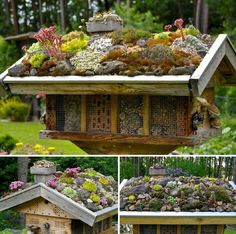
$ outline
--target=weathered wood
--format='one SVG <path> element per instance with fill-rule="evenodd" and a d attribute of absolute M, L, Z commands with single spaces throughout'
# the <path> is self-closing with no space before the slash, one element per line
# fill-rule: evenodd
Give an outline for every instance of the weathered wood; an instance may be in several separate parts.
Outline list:
<path fill-rule="evenodd" d="M 146 83 L 142 84 L 134 83 L 129 83 L 131 84 L 125 83 L 121 84 L 117 83 L 103 83 L 91 84 L 93 83 L 88 84 L 84 83 L 80 84 L 72 83 L 47 83 L 41 82 L 43 83 L 8 83 L 9 86 L 12 93 L 17 94 L 35 94 L 39 93 L 54 94 L 83 94 L 87 95 L 96 94 L 100 95 L 101 94 L 117 94 L 123 95 L 128 94 L 132 95 L 143 94 L 163 95 L 180 96 L 190 96 L 190 92 L 187 84 L 158 84 L 152 83 L 154 84 Z M 6 84 L 7 79 L 4 79 Z M 23 78 L 23 80 L 27 78 Z"/>
<path fill-rule="evenodd" d="M 219 225 L 232 224 L 236 223 L 236 212 L 130 212 L 120 211 L 120 220 L 121 224 L 147 224 L 154 225 L 152 224 L 173 225 Z"/>
<path fill-rule="evenodd" d="M 218 225 L 217 228 L 217 233 L 215 234 L 224 234 L 224 228 L 225 230 L 224 225 Z"/>
<path fill-rule="evenodd" d="M 139 154 L 143 155 L 158 154 L 168 154 L 175 150 L 179 146 L 175 145 L 155 145 L 135 144 L 116 143 L 110 142 L 87 142 L 73 141 L 73 143 L 80 147 L 82 149 L 87 153 L 93 155 L 105 154 L 108 155 L 135 155 Z"/>
<path fill-rule="evenodd" d="M 151 134 L 150 133 L 150 97 L 147 95 L 145 95 L 144 98 L 144 108 L 143 123 L 144 134 L 147 135 Z"/>
<path fill-rule="evenodd" d="M 197 225 L 197 234 L 201 234 L 201 225 Z"/>
<path fill-rule="evenodd" d="M 81 97 L 81 131 L 82 133 L 87 131 L 87 104 L 86 97 L 87 96 L 83 95 Z"/>
<path fill-rule="evenodd" d="M 39 233 L 40 234 L 54 233 L 67 234 L 72 234 L 71 229 L 71 220 L 69 219 L 62 218 L 48 217 L 32 214 L 27 214 L 26 217 L 26 225 L 33 225 L 40 228 Z M 48 223 L 50 226 L 49 230 L 45 228 L 45 223 Z"/>
<path fill-rule="evenodd" d="M 40 138 L 45 139 L 45 138 L 52 139 L 61 139 L 75 141 L 98 142 L 110 142 L 119 143 L 134 144 L 132 143 L 140 144 L 144 144 L 153 145 L 151 144 L 160 145 L 193 145 L 199 142 L 195 139 L 197 138 L 191 137 L 186 137 L 166 136 L 138 135 L 134 135 L 112 134 L 103 134 L 91 133 L 93 134 L 88 133 L 60 132 L 54 131 L 42 130 L 40 133 Z"/>
<path fill-rule="evenodd" d="M 133 234 L 140 234 L 140 225 L 133 225 Z"/>
<path fill-rule="evenodd" d="M 118 128 L 117 124 L 117 120 L 118 106 L 118 99 L 117 95 L 112 95 L 111 98 L 111 114 L 110 112 L 111 118 L 110 117 L 111 123 L 111 133 L 116 134 L 117 132 L 117 128 Z"/>
<path fill-rule="evenodd" d="M 190 78 L 190 83 L 192 90 L 193 96 L 201 96 L 202 92 L 209 82 L 220 63 L 225 55 L 225 44 L 227 39 L 227 35 L 226 34 L 222 34 L 217 37 L 217 38 L 208 52 L 203 59 L 201 63 Z"/>
<path fill-rule="evenodd" d="M 58 217 L 72 219 L 74 218 L 69 214 L 55 205 L 40 197 L 41 198 L 37 198 L 18 206 L 15 208 L 13 209 L 16 211 L 28 214 L 42 215 L 45 216 L 54 217 Z"/>
<path fill-rule="evenodd" d="M 177 225 L 177 234 L 181 234 L 181 225 Z"/>

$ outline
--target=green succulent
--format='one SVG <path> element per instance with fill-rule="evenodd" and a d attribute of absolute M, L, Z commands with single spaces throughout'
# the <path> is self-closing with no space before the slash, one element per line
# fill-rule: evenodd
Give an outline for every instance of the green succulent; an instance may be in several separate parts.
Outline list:
<path fill-rule="evenodd" d="M 100 179 L 99 177 L 99 182 L 102 184 L 106 185 L 109 184 L 109 180 L 107 178 L 103 177 L 101 177 Z"/>
<path fill-rule="evenodd" d="M 31 56 L 29 60 L 29 64 L 30 63 L 32 67 L 36 68 L 40 67 L 43 62 L 46 58 L 46 55 L 42 52 L 37 52 L 37 53 Z"/>
<path fill-rule="evenodd" d="M 98 203 L 100 200 L 100 196 L 97 196 L 99 195 L 92 193 L 94 194 L 91 194 L 90 198 L 94 203 Z"/>
<path fill-rule="evenodd" d="M 128 198 L 129 201 L 134 201 L 136 199 L 135 195 L 130 195 Z"/>
<path fill-rule="evenodd" d="M 169 181 L 166 186 L 166 187 L 173 188 L 176 186 L 176 181 Z"/>
<path fill-rule="evenodd" d="M 152 190 L 158 191 L 162 190 L 163 187 L 161 185 L 155 184 L 152 188 L 154 189 Z"/>
<path fill-rule="evenodd" d="M 64 195 L 70 198 L 73 198 L 77 196 L 77 194 L 76 190 L 75 190 L 70 187 L 65 187 L 62 192 Z"/>
<path fill-rule="evenodd" d="M 82 186 L 83 188 L 90 192 L 94 192 L 94 194 L 97 190 L 97 187 L 95 183 L 89 180 L 88 180 L 86 181 L 82 184 Z"/>
<path fill-rule="evenodd" d="M 144 176 L 143 180 L 145 181 L 143 182 L 149 182 L 150 178 L 149 176 Z"/>
<path fill-rule="evenodd" d="M 199 190 L 200 189 L 200 185 L 198 184 L 199 185 L 194 185 L 194 190 Z"/>
<path fill-rule="evenodd" d="M 176 201 L 176 199 L 174 197 L 170 196 L 168 196 L 167 201 L 167 203 L 173 205 Z"/>
<path fill-rule="evenodd" d="M 72 184 L 74 183 L 74 179 L 72 177 L 62 176 L 61 175 L 60 180 L 61 183 Z"/>

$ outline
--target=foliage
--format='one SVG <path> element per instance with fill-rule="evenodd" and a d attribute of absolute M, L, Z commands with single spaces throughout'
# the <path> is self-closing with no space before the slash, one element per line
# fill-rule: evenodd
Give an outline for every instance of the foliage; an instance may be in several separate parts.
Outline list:
<path fill-rule="evenodd" d="M 75 177 L 81 170 L 80 167 L 75 167 L 77 168 L 67 168 L 65 171 L 66 174 L 71 177 Z"/>
<path fill-rule="evenodd" d="M 31 56 L 29 60 L 28 60 L 32 67 L 37 68 L 39 68 L 42 64 L 45 59 L 46 59 L 46 55 L 42 52 L 39 52 Z"/>
<path fill-rule="evenodd" d="M 91 194 L 90 198 L 94 203 L 98 203 L 100 200 L 100 196 L 97 196 L 99 195 L 92 193 L 94 194 Z"/>
<path fill-rule="evenodd" d="M 56 34 L 56 27 L 54 26 L 52 26 L 48 28 L 41 28 L 38 33 L 34 35 L 34 37 L 43 47 L 47 52 L 50 57 L 53 57 L 59 60 L 64 58 L 64 55 L 63 55 L 61 50 L 62 40 L 60 36 Z"/>
<path fill-rule="evenodd" d="M 53 188 L 54 190 L 57 186 L 58 180 L 57 178 L 52 178 L 48 180 L 47 179 L 46 184 L 47 186 Z"/>
<path fill-rule="evenodd" d="M 19 226 L 20 217 L 19 213 L 11 210 L 9 210 L 7 211 L 0 212 L 0 233 L 2 234 L 6 234 L 5 230 L 4 232 L 3 230 L 8 229 L 19 229 L 23 227 Z"/>
<path fill-rule="evenodd" d="M 157 184 L 155 184 L 152 188 L 154 189 L 152 190 L 158 191 L 162 190 L 162 186 Z"/>
<path fill-rule="evenodd" d="M 0 150 L 2 150 L 8 153 L 10 153 L 14 148 L 17 141 L 16 139 L 15 139 L 11 136 L 7 134 L 8 135 L 1 136 L 0 139 Z"/>
<path fill-rule="evenodd" d="M 15 63 L 19 56 L 19 52 L 15 44 L 13 43 L 6 42 L 2 36 L 0 36 L 0 73 L 4 71 L 7 68 L 14 63 Z"/>
<path fill-rule="evenodd" d="M 105 185 L 109 184 L 109 180 L 107 178 L 103 177 L 101 177 L 100 179 L 99 177 L 99 182 Z"/>
<path fill-rule="evenodd" d="M 97 187 L 95 183 L 89 180 L 88 180 L 84 182 L 82 186 L 83 186 L 83 188 L 90 192 L 94 192 L 94 194 L 97 190 Z"/>
<path fill-rule="evenodd" d="M 6 99 L 6 100 L 1 102 L 0 107 L 0 113 L 3 118 L 8 118 L 14 121 L 25 121 L 29 115 L 30 107 L 27 103 L 22 102 L 19 98 L 14 97 L 12 98 Z"/>
<path fill-rule="evenodd" d="M 65 187 L 62 192 L 64 195 L 70 198 L 73 198 L 77 196 L 77 194 L 76 190 L 75 190 L 70 187 Z"/>
<path fill-rule="evenodd" d="M 115 5 L 116 13 L 123 19 L 125 27 L 130 28 L 128 29 L 132 28 L 150 31 L 155 32 L 161 31 L 163 27 L 164 26 L 160 23 L 158 23 L 158 19 L 159 20 L 157 16 L 153 16 L 151 12 L 150 11 L 144 12 L 139 12 L 136 7 L 127 8 L 125 5 L 119 5 L 117 4 Z"/>
<path fill-rule="evenodd" d="M 128 200 L 130 201 L 134 201 L 136 199 L 135 195 L 129 195 Z"/>
<path fill-rule="evenodd" d="M 61 183 L 72 184 L 74 183 L 74 179 L 70 177 L 64 176 L 63 175 L 60 177 L 60 181 Z"/>

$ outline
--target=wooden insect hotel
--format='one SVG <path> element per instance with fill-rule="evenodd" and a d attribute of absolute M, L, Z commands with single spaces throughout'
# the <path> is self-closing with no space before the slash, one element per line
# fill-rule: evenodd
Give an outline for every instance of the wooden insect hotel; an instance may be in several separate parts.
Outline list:
<path fill-rule="evenodd" d="M 126 211 L 120 210 L 120 220 L 121 224 L 126 225 L 132 225 L 132 233 L 135 234 L 199 234 L 224 234 L 225 226 L 228 224 L 236 224 L 236 212 L 182 212 L 175 212 L 167 211 L 163 212 L 153 211 Z M 121 185 L 122 188 L 128 180 L 124 180 Z M 234 189 L 236 185 L 232 182 L 230 182 Z"/>
<path fill-rule="evenodd" d="M 62 139 L 71 141 L 89 153 L 94 154 L 98 153 L 107 154 L 161 154 L 168 153 L 180 146 L 191 146 L 199 144 L 221 133 L 219 118 L 220 113 L 214 102 L 214 90 L 215 86 L 236 85 L 235 73 L 236 69 L 236 52 L 227 35 L 221 34 L 216 39 L 211 47 L 202 60 L 199 66 L 191 74 L 183 75 L 176 70 L 163 75 L 148 72 L 141 74 L 137 71 L 132 78 L 127 71 L 108 73 L 111 65 L 122 66 L 121 62 L 104 62 L 96 73 L 87 70 L 84 77 L 75 73 L 66 76 L 60 75 L 54 77 L 49 75 L 45 76 L 30 75 L 20 78 L 13 75 L 9 76 L 7 71 L 1 75 L 2 91 L 7 90 L 15 94 L 33 94 L 44 93 L 46 97 L 46 129 L 40 132 L 40 138 Z M 94 34 L 100 30 L 100 35 L 104 35 L 104 31 L 109 31 L 119 28 L 116 24 L 114 28 L 109 24 L 109 28 L 105 30 L 99 23 L 96 30 L 90 23 L 88 28 Z"/>
<path fill-rule="evenodd" d="M 118 213 L 116 204 L 98 211 L 94 212 L 54 189 L 47 186 L 45 183 L 51 176 L 52 179 L 52 173 L 55 173 L 54 169 L 50 168 L 37 168 L 31 167 L 31 172 L 34 176 L 37 184 L 31 186 L 0 199 L 0 211 L 9 210 L 9 209 L 26 214 L 26 226 L 31 232 L 29 233 L 47 234 L 45 233 L 75 234 L 79 233 L 84 234 L 111 234 L 115 233 L 114 227 L 112 225 L 112 217 Z"/>

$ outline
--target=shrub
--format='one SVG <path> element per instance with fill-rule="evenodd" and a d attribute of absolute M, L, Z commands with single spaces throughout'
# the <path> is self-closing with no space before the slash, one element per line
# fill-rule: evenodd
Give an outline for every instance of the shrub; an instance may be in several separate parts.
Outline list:
<path fill-rule="evenodd" d="M 4 101 L 2 102 L 0 108 L 0 112 L 2 117 L 11 119 L 13 121 L 25 121 L 29 115 L 30 107 L 29 105 L 21 101 L 17 98 L 11 98 Z"/>
<path fill-rule="evenodd" d="M 3 150 L 7 152 L 8 153 L 9 153 L 14 149 L 15 145 L 17 142 L 17 140 L 13 138 L 13 137 L 9 135 L 5 135 L 5 136 L 0 137 L 0 150 Z"/>

